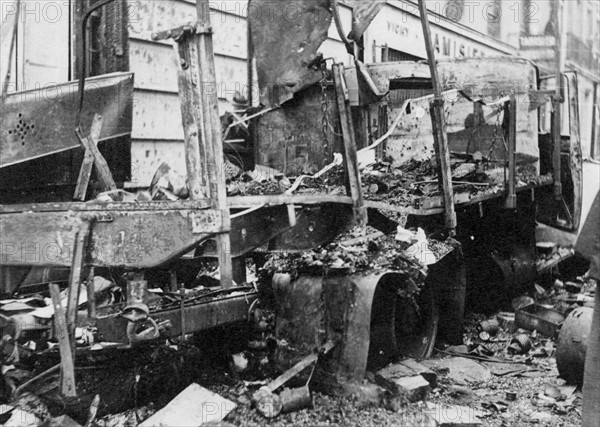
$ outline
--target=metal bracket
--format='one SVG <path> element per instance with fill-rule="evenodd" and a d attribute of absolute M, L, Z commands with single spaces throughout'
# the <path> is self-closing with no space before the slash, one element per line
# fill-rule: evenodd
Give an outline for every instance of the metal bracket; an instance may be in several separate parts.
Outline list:
<path fill-rule="evenodd" d="M 202 22 L 197 22 L 195 23 L 191 22 L 185 25 L 168 30 L 154 33 L 152 33 L 151 37 L 153 41 L 172 39 L 177 42 L 179 42 L 186 37 L 196 34 L 213 34 L 212 26 L 206 23 Z"/>
<path fill-rule="evenodd" d="M 226 232 L 226 230 L 221 230 L 222 226 L 222 219 L 218 216 L 219 211 L 211 210 L 207 210 L 205 211 L 199 211 L 190 213 L 189 217 L 190 217 L 192 229 L 192 234 L 198 234 L 207 233 L 207 231 L 215 231 L 220 230 L 220 232 Z"/>

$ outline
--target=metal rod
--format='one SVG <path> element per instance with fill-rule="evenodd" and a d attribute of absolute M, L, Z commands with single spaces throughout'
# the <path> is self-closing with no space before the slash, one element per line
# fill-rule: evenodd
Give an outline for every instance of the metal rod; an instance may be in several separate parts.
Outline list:
<path fill-rule="evenodd" d="M 592 107 L 593 105 L 592 114 L 592 132 L 590 157 L 596 160 L 599 153 L 600 133 L 598 132 L 600 128 L 600 121 L 599 123 L 600 115 L 600 98 L 599 100 L 600 84 L 597 82 L 595 82 L 593 87 L 594 93 Z"/>
<path fill-rule="evenodd" d="M 16 47 L 20 15 L 20 7 L 21 1 L 17 0 L 16 9 L 15 22 L 13 30 L 11 44 L 9 50 L 7 71 L 5 77 L 2 88 L 1 97 L 1 102 L 4 103 L 8 88 L 9 81 L 11 78 L 12 59 L 15 47 Z"/>
<path fill-rule="evenodd" d="M 557 201 L 562 199 L 561 164 L 561 111 L 563 99 L 562 75 L 563 65 L 563 35 L 562 20 L 563 6 L 561 0 L 556 0 L 553 4 L 553 18 L 555 30 L 555 39 L 556 49 L 555 53 L 556 71 L 555 96 L 553 104 L 553 110 L 554 108 L 552 133 L 553 137 L 553 162 L 554 184 L 554 195 Z"/>
<path fill-rule="evenodd" d="M 445 222 L 450 235 L 454 235 L 457 224 L 456 214 L 454 204 L 454 196 L 453 187 L 451 179 L 450 157 L 444 119 L 444 100 L 442 94 L 442 88 L 438 73 L 434 50 L 428 18 L 428 11 L 424 0 L 419 0 L 419 6 L 424 37 L 434 92 L 435 97 L 431 105 L 432 124 L 434 132 L 436 151 L 438 155 L 438 172 L 444 197 L 445 213 Z"/>
<path fill-rule="evenodd" d="M 508 195 L 505 204 L 506 208 L 513 209 L 517 208 L 516 197 L 516 161 L 515 157 L 516 145 L 516 135 L 517 109 L 516 98 L 513 93 L 510 98 L 509 111 L 509 130 L 508 153 Z"/>
<path fill-rule="evenodd" d="M 254 47 L 252 39 L 252 32 L 250 18 L 247 21 L 247 95 L 248 99 L 247 106 L 252 108 L 254 105 L 254 86 L 253 88 L 254 78 L 253 62 L 254 54 Z"/>

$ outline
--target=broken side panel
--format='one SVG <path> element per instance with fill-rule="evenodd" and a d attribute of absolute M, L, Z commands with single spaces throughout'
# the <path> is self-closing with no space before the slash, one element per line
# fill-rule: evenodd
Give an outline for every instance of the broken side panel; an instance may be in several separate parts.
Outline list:
<path fill-rule="evenodd" d="M 297 176 L 303 174 L 314 174 L 333 161 L 334 152 L 342 152 L 342 141 L 335 137 L 335 131 L 339 132 L 339 115 L 335 99 L 335 93 L 332 87 L 328 86 L 324 88 L 317 84 L 302 91 L 283 108 L 277 109 L 266 114 L 257 120 L 256 158 L 257 164 L 264 165 L 277 170 L 288 176 Z"/>
<path fill-rule="evenodd" d="M 532 167 L 535 174 L 539 173 L 539 151 L 537 143 L 537 117 L 536 104 L 529 101 L 529 94 L 537 88 L 537 71 L 531 62 L 519 59 L 495 58 L 479 59 L 441 60 L 438 65 L 444 91 L 457 90 L 446 95 L 446 121 L 450 151 L 468 156 L 478 152 L 488 161 L 505 162 L 506 156 L 507 128 L 502 99 L 512 93 L 516 93 L 518 106 L 517 139 L 517 160 Z M 431 84 L 429 68 L 426 63 L 398 62 L 368 65 L 368 70 L 381 93 L 389 92 L 381 104 L 386 105 L 388 113 L 387 122 L 393 123 L 402 115 L 397 126 L 385 143 L 385 152 L 392 160 L 394 165 L 402 165 L 412 160 L 421 161 L 431 159 L 435 152 L 429 111 L 430 95 L 434 92 Z M 355 68 L 348 68 L 346 72 L 349 86 L 349 92 L 354 105 L 359 105 Z M 377 117 L 378 104 L 365 107 L 372 109 L 371 116 Z"/>

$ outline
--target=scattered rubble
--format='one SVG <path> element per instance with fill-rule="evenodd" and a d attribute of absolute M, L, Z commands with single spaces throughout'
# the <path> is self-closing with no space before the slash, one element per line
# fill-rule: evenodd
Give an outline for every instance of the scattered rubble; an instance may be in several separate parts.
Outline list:
<path fill-rule="evenodd" d="M 242 351 L 230 351 L 222 367 L 215 368 L 209 357 L 205 368 L 193 367 L 199 360 L 193 343 L 180 340 L 160 341 L 146 348 L 120 351 L 142 363 L 128 363 L 124 370 L 113 370 L 122 358 L 107 355 L 116 350 L 99 342 L 96 330 L 81 322 L 76 334 L 78 349 L 97 348 L 102 352 L 85 352 L 88 363 L 78 363 L 78 384 L 85 403 L 82 408 L 61 413 L 48 391 L 55 387 L 58 371 L 51 371 L 57 360 L 57 345 L 52 336 L 53 307 L 40 294 L 0 300 L 0 318 L 2 329 L 3 378 L 8 390 L 4 400 L 12 406 L 3 406 L 0 415 L 7 425 L 22 425 L 24 419 L 32 425 L 94 425 L 98 426 L 176 424 L 198 420 L 248 425 L 279 425 L 328 423 L 343 425 L 397 425 L 400 419 L 411 425 L 485 425 L 495 426 L 555 423 L 558 417 L 565 426 L 577 426 L 580 415 L 581 390 L 573 379 L 558 370 L 560 338 L 569 319 L 581 319 L 596 288 L 592 281 L 557 279 L 552 286 L 515 300 L 516 311 L 487 316 L 471 314 L 466 320 L 463 345 L 439 347 L 434 358 L 427 360 L 401 359 L 374 373 L 368 373 L 364 383 L 329 389 L 310 375 L 295 378 L 307 368 L 321 372 L 314 353 L 274 380 L 276 370 L 264 369 L 272 363 L 266 345 L 253 344 Z M 402 243 L 394 235 L 363 239 L 360 233 L 351 231 L 326 248 L 303 255 L 274 255 L 259 274 L 259 278 L 279 272 L 308 271 L 330 274 L 376 268 L 398 268 L 414 280 L 416 293 L 423 278 L 423 264 L 393 249 L 413 244 L 410 236 Z M 93 383 L 108 391 L 111 374 L 129 371 L 128 375 L 118 378 L 133 395 L 133 409 L 107 414 L 106 409 L 118 407 L 109 398 L 95 399 L 86 388 Z M 98 310 L 125 299 L 115 289 L 115 282 L 97 275 L 94 280 Z M 188 372 L 158 403 L 146 388 L 153 387 L 148 374 L 164 382 L 165 372 Z M 256 330 L 248 342 L 263 342 L 271 327 L 272 315 L 264 307 L 251 310 Z M 156 289 L 151 291 L 148 305 L 151 310 L 179 304 L 179 299 L 167 291 Z M 220 298 L 209 288 L 185 289 L 186 299 Z M 83 379 L 101 368 L 110 365 L 109 382 L 97 383 L 98 375 Z M 199 405 L 200 401 L 223 402 L 218 411 Z M 524 324 L 518 313 L 539 317 Z M 86 300 L 84 296 L 80 301 L 81 317 L 85 318 Z M 546 330 L 547 313 L 554 329 Z M 185 413 L 185 420 L 176 417 Z"/>

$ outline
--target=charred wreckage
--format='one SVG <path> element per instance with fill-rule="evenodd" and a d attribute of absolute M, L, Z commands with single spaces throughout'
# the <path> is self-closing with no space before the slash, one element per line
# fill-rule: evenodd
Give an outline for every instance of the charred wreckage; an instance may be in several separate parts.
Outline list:
<path fill-rule="evenodd" d="M 55 355 L 32 367 L 31 380 L 9 390 L 15 396 L 51 375 L 59 381 L 58 392 L 67 399 L 94 395 L 80 392 L 80 367 L 117 352 L 129 352 L 210 329 L 250 322 L 251 348 L 271 354 L 284 369 L 318 351 L 337 381 L 361 381 L 367 370 L 383 366 L 401 356 L 428 358 L 437 340 L 461 344 L 465 301 L 509 299 L 525 284 L 571 254 L 567 251 L 547 256 L 537 251 L 534 230 L 536 220 L 566 229 L 578 228 L 581 202 L 581 156 L 578 137 L 577 82 L 575 74 L 544 74 L 530 61 L 514 57 L 436 60 L 429 42 L 429 61 L 363 65 L 358 40 L 378 9 L 377 2 L 356 2 L 355 24 L 349 37 L 340 29 L 355 65 L 332 64 L 317 54 L 333 18 L 339 23 L 335 1 L 301 2 L 306 19 L 293 31 L 267 14 L 249 13 L 261 106 L 220 117 L 211 83 L 216 81 L 207 1 L 198 1 L 198 21 L 152 36 L 175 44 L 179 62 L 178 78 L 187 170 L 184 177 L 162 164 L 150 188 L 133 193 L 117 188 L 132 167 L 123 160 L 133 122 L 133 73 L 119 73 L 97 76 L 56 86 L 50 99 L 23 92 L 2 97 L 0 151 L 2 180 L 0 216 L 3 313 L 14 306 L 15 316 L 1 315 L 3 354 L 24 359 L 45 352 Z M 46 171 L 46 193 L 31 195 L 22 190 L 24 177 L 39 173 L 40 164 L 59 155 L 72 162 Z M 79 14 L 79 76 L 86 76 L 86 24 L 94 10 L 110 2 L 102 0 Z M 249 8 L 267 7 L 267 2 L 252 0 Z M 52 337 L 57 344 L 51 348 L 42 344 Z"/>

